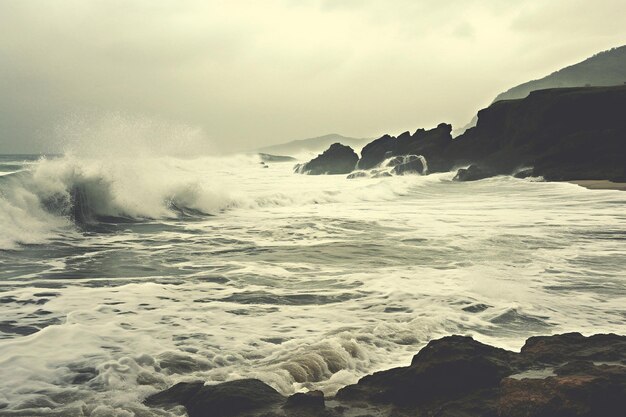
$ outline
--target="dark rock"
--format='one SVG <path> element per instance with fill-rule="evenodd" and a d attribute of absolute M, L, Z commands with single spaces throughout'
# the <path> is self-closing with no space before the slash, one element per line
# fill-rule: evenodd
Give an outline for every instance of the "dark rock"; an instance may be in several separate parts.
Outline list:
<path fill-rule="evenodd" d="M 318 391 L 295 394 L 286 399 L 273 389 L 260 381 L 251 379 L 206 386 L 202 383 L 180 383 L 163 392 L 153 395 L 146 400 L 146 405 L 164 407 L 184 405 L 190 417 L 228 417 L 235 416 L 258 417 L 323 417 L 354 416 L 403 417 L 413 416 L 472 417 L 621 417 L 626 406 L 626 337 L 610 334 L 585 337 L 577 333 L 529 338 L 519 354 L 483 344 L 469 337 L 451 336 L 429 342 L 413 359 L 409 366 L 379 372 L 362 378 L 358 383 L 342 388 L 326 409 L 324 395 Z"/>
<path fill-rule="evenodd" d="M 523 379 L 519 380 L 506 378 L 502 381 L 498 409 L 499 415 L 510 417 L 545 416 L 590 417 L 600 416 L 605 417 L 616 417 L 623 416 L 626 409 L 626 371 L 623 366 L 607 365 L 596 366 L 589 362 L 583 366 L 571 367 L 567 373 L 543 379 Z"/>
<path fill-rule="evenodd" d="M 347 174 L 353 171 L 358 161 L 358 156 L 351 147 L 335 143 L 330 146 L 326 151 L 307 163 L 296 165 L 296 172 L 313 175 L 334 174 Z"/>
<path fill-rule="evenodd" d="M 395 165 L 392 171 L 395 175 L 416 174 L 423 174 L 425 171 L 425 167 L 421 159 L 420 159 L 415 155 L 411 155 L 405 158 L 406 162 Z"/>
<path fill-rule="evenodd" d="M 509 175 L 524 166 L 532 166 L 534 170 L 523 170 L 517 173 L 517 177 L 540 176 L 548 180 L 605 179 L 626 182 L 626 86 L 590 87 L 562 88 L 534 91 L 524 99 L 498 101 L 479 112 L 477 125 L 455 139 L 451 138 L 451 126 L 443 123 L 431 130 L 418 129 L 412 136 L 407 131 L 397 138 L 386 135 L 368 144 L 363 148 L 358 166 L 361 170 L 374 168 L 390 157 L 405 155 L 422 155 L 428 162 L 428 172 L 442 172 L 451 170 L 454 166 L 477 165 L 495 175 Z"/>
<path fill-rule="evenodd" d="M 359 169 L 370 169 L 375 167 L 387 159 L 394 156 L 411 155 L 422 155 L 431 165 L 431 157 L 438 172 L 449 169 L 446 162 L 441 160 L 440 156 L 445 148 L 452 142 L 451 129 L 451 125 L 442 123 L 435 128 L 430 130 L 419 129 L 412 135 L 407 131 L 396 138 L 388 135 L 386 135 L 370 143 L 363 148 L 361 152 L 361 158 L 358 164 Z M 439 165 L 443 162 L 445 166 L 442 170 Z"/>
<path fill-rule="evenodd" d="M 613 334 L 600 334 L 588 337 L 583 336 L 579 333 L 567 333 L 565 334 L 550 336 L 538 336 L 529 338 L 521 350 L 522 356 L 528 360 L 534 362 L 556 364 L 574 360 L 599 361 L 617 361 L 626 359 L 626 337 Z"/>
<path fill-rule="evenodd" d="M 340 389 L 336 398 L 344 404 L 360 407 L 364 404 L 387 404 L 392 407 L 381 415 L 407 416 L 411 415 L 531 417 L 605 416 L 616 417 L 626 408 L 626 347 L 626 336 L 600 335 L 585 337 L 578 333 L 530 338 L 520 353 L 511 352 L 485 345 L 468 337 L 452 336 L 432 341 L 415 356 L 410 366 L 379 372 L 363 378 L 356 384 Z M 531 374 L 548 376 L 542 378 L 526 376 Z M 591 361 L 611 362 L 601 365 Z"/>
<path fill-rule="evenodd" d="M 389 157 L 394 155 L 395 143 L 395 138 L 389 135 L 384 135 L 384 136 L 366 145 L 361 152 L 361 157 L 358 163 L 358 169 L 370 169 L 375 167 Z"/>
<path fill-rule="evenodd" d="M 361 379 L 356 385 L 345 387 L 338 392 L 337 398 L 349 400 L 364 400 L 387 403 L 404 406 L 412 406 L 440 401 L 444 399 L 451 400 L 481 389 L 495 389 L 503 377 L 514 373 L 515 354 L 477 342 L 470 337 L 450 336 L 431 342 L 414 357 L 410 366 L 379 372 Z"/>
<path fill-rule="evenodd" d="M 306 393 L 298 393 L 294 394 L 288 398 L 284 408 L 298 408 L 319 409 L 323 409 L 325 406 L 324 396 L 323 392 L 319 391 L 310 391 Z"/>
<path fill-rule="evenodd" d="M 457 165 L 473 163 L 488 167 L 500 174 L 507 174 L 522 166 L 534 166 L 534 176 L 542 176 L 547 180 L 596 179 L 609 179 L 618 180 L 626 178 L 626 110 L 626 86 L 610 87 L 568 88 L 534 91 L 525 99 L 500 101 L 480 111 L 477 126 L 458 137 L 443 152 L 443 158 Z"/>
<path fill-rule="evenodd" d="M 372 176 L 372 178 L 377 178 L 392 177 L 392 174 L 386 171 L 377 171 L 379 172 L 375 172 Z"/>
<path fill-rule="evenodd" d="M 475 165 L 471 165 L 465 169 L 459 169 L 453 180 L 462 182 L 471 181 L 475 181 L 485 179 L 491 177 L 495 175 L 494 173 L 488 170 L 479 167 Z"/>
<path fill-rule="evenodd" d="M 268 385 L 256 379 L 244 379 L 206 387 L 203 382 L 191 383 L 180 383 L 175 385 L 167 390 L 148 397 L 145 402 L 148 406 L 168 406 L 183 405 L 190 417 L 231 417 L 242 413 L 261 410 L 283 402 L 284 397 Z"/>

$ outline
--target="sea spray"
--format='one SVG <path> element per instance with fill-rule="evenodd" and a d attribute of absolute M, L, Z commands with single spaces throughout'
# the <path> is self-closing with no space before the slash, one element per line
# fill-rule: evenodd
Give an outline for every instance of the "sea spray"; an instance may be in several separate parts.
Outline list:
<path fill-rule="evenodd" d="M 147 210 L 166 217 L 147 219 L 145 211 L 128 223 L 112 223 L 89 228 L 76 227 L 66 218 L 41 208 L 42 215 L 67 223 L 45 233 L 47 243 L 1 252 L 2 312 L 0 367 L 11 377 L 0 381 L 0 399 L 8 412 L 39 416 L 44 405 L 51 415 L 169 415 L 142 403 L 147 396 L 181 381 L 202 380 L 211 383 L 249 377 L 262 379 L 285 394 L 307 389 L 321 389 L 328 395 L 372 372 L 409 363 L 411 358 L 428 340 L 452 333 L 472 334 L 477 340 L 516 350 L 530 334 L 575 330 L 589 332 L 623 332 L 623 257 L 619 256 L 623 197 L 619 192 L 589 191 L 570 184 L 538 183 L 501 176 L 477 183 L 452 183 L 452 174 L 414 175 L 352 181 L 342 176 L 294 176 L 291 163 L 270 163 L 266 170 L 255 156 L 179 158 L 149 157 L 113 161 L 67 156 L 40 161 L 11 179 L 11 202 L 26 191 L 35 202 L 79 182 L 108 195 L 107 210 Z M 223 191 L 231 204 L 212 215 L 187 216 L 176 211 L 164 195 L 181 205 L 201 204 L 197 187 Z"/>

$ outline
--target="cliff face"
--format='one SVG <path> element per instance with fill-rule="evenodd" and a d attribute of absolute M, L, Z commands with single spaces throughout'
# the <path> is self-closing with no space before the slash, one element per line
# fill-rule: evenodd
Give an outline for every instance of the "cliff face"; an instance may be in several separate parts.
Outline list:
<path fill-rule="evenodd" d="M 520 100 L 500 101 L 479 112 L 478 125 L 454 140 L 444 151 L 442 157 L 452 166 L 474 163 L 484 166 L 501 174 L 508 174 L 520 168 L 528 166 L 534 167 L 534 175 L 540 175 L 549 180 L 590 179 L 608 179 L 623 180 L 626 176 L 625 168 L 626 146 L 626 86 L 612 87 L 574 88 L 533 91 L 528 97 Z"/>
<path fill-rule="evenodd" d="M 583 61 L 554 72 L 543 78 L 526 82 L 501 93 L 494 99 L 493 103 L 500 101 L 525 98 L 533 91 L 545 89 L 591 86 L 613 86 L 626 84 L 626 44 L 597 54 Z M 476 125 L 477 117 L 475 116 L 472 121 L 462 128 L 455 131 L 461 133 Z"/>
<path fill-rule="evenodd" d="M 406 132 L 397 137 L 386 135 L 366 145 L 358 162 L 358 169 L 372 169 L 388 158 L 395 156 L 421 155 L 426 158 L 429 172 L 444 172 L 474 163 L 481 171 L 481 176 L 504 175 L 514 174 L 524 168 L 534 168 L 525 171 L 525 175 L 543 176 L 547 180 L 604 179 L 626 182 L 626 85 L 611 87 L 581 87 L 534 91 L 524 99 L 499 101 L 480 111 L 477 125 L 455 139 L 451 138 L 451 126 L 443 123 L 431 130 L 418 129 L 413 135 Z M 305 165 L 306 169 L 299 171 L 311 173 L 348 173 L 355 167 L 357 157 L 351 151 L 345 151 L 338 157 L 338 149 L 331 148 L 326 153 Z"/>

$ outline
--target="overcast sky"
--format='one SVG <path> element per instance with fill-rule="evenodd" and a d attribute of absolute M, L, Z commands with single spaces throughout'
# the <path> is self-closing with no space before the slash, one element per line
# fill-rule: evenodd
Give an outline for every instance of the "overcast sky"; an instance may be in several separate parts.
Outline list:
<path fill-rule="evenodd" d="M 498 93 L 524 81 L 540 77 L 603 50 L 626 43 L 626 0 L 249 0 L 0 0 L 0 153 L 56 151 L 54 138 L 70 120 L 108 118 L 113 114 L 126 120 L 135 118 L 188 127 L 222 151 L 238 150 L 334 132 L 349 136 L 369 137 L 433 126 L 444 120 L 462 127 L 478 109 L 487 105 Z"/>

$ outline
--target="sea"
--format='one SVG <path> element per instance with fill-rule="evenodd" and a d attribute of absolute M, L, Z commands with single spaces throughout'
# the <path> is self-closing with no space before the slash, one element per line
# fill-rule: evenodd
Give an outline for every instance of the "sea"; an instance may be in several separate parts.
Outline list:
<path fill-rule="evenodd" d="M 1 155 L 0 160 L 0 416 L 130 417 L 186 415 L 181 407 L 166 410 L 144 406 L 144 398 L 182 381 L 205 381 L 208 385 L 242 378 L 259 378 L 285 395 L 317 388 L 332 396 L 338 389 L 376 371 L 409 364 L 413 355 L 430 340 L 453 334 L 471 335 L 479 341 L 518 351 L 529 336 L 577 331 L 586 335 L 609 332 L 626 334 L 626 192 L 585 189 L 573 184 L 501 177 L 466 183 L 452 181 L 454 173 L 347 179 L 345 175 L 313 176 L 293 173 L 296 161 L 262 163 L 258 155 L 204 156 L 124 156 L 122 151 L 114 157 L 63 155 Z"/>

